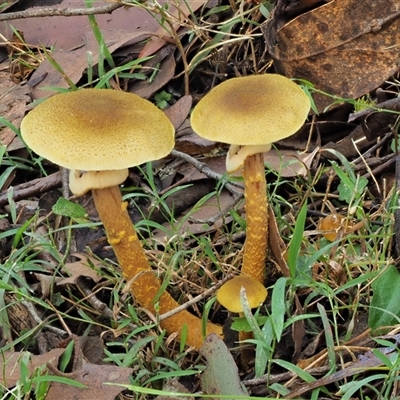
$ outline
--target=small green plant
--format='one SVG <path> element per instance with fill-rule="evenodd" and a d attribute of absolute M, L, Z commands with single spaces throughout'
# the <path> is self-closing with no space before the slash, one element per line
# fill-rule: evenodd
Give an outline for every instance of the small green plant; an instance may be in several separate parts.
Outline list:
<path fill-rule="evenodd" d="M 155 102 L 157 106 L 161 109 L 165 109 L 169 104 L 172 98 L 172 95 L 169 93 L 165 91 L 161 91 L 161 92 L 156 94 L 154 97 Z"/>

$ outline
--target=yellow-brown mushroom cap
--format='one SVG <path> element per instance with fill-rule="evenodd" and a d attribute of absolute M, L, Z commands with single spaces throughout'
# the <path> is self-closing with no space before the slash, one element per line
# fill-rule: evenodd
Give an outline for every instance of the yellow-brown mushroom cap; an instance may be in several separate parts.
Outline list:
<path fill-rule="evenodd" d="M 257 307 L 264 302 L 267 296 L 267 290 L 258 280 L 246 275 L 239 275 L 228 281 L 217 291 L 217 301 L 228 310 L 232 312 L 239 313 L 243 312 L 243 308 L 240 301 L 240 291 L 242 287 L 245 289 L 249 306 L 251 308 Z"/>
<path fill-rule="evenodd" d="M 84 89 L 76 91 L 55 95 L 37 106 L 26 115 L 21 124 L 21 133 L 25 142 L 34 152 L 59 165 L 71 169 L 90 171 L 105 170 L 118 170 L 137 165 L 166 156 L 172 149 L 174 145 L 174 129 L 172 124 L 162 111 L 150 102 L 134 94 L 114 90 L 96 89 Z"/>
<path fill-rule="evenodd" d="M 237 145 L 258 145 L 271 143 L 289 136 L 299 130 L 307 117 L 310 107 L 310 99 L 297 84 L 285 77 L 277 74 L 263 74 L 229 79 L 215 87 L 201 99 L 194 109 L 191 116 L 191 124 L 194 131 L 206 139 Z"/>

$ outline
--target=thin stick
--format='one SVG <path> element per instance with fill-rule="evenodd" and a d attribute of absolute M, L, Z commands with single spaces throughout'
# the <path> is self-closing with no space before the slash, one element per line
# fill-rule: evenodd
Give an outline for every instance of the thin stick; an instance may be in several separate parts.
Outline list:
<path fill-rule="evenodd" d="M 176 308 L 163 314 L 159 316 L 159 320 L 161 321 L 174 315 L 198 302 L 211 295 L 218 289 L 228 280 L 232 278 L 232 277 L 233 276 L 229 275 L 214 285 L 213 287 L 206 290 L 202 293 Z"/>
<path fill-rule="evenodd" d="M 8 13 L 0 14 L 0 21 L 8 20 L 12 20 L 26 18 L 42 17 L 55 16 L 64 16 L 66 17 L 82 15 L 107 14 L 123 6 L 123 4 L 117 3 L 112 3 L 105 6 L 89 8 L 63 8 L 59 9 L 55 8 L 50 8 L 30 9 L 23 11 Z"/>

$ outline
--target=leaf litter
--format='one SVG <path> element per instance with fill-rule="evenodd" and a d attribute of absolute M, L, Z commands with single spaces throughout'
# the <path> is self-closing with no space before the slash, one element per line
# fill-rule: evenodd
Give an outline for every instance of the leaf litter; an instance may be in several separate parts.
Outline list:
<path fill-rule="evenodd" d="M 270 187 L 272 192 L 269 224 L 271 255 L 268 265 L 267 286 L 271 286 L 280 276 L 291 277 L 288 248 L 302 199 L 298 192 L 306 191 L 309 201 L 304 239 L 298 254 L 298 273 L 313 278 L 295 287 L 295 300 L 286 317 L 298 316 L 266 360 L 274 365 L 268 374 L 260 374 L 257 365 L 249 371 L 236 362 L 221 340 L 209 336 L 201 352 L 206 364 L 201 386 L 207 394 L 245 395 L 244 384 L 253 396 L 273 396 L 279 382 L 285 383 L 278 390 L 287 398 L 298 397 L 324 386 L 328 388 L 363 371 L 382 367 L 384 358 L 397 350 L 389 345 L 375 351 L 371 338 L 378 337 L 368 327 L 376 329 L 395 324 L 397 320 L 383 318 L 380 312 L 371 312 L 367 323 L 365 309 L 336 313 L 331 298 L 318 292 L 318 283 L 328 284 L 334 292 L 334 301 L 343 306 L 352 304 L 355 285 L 365 283 L 366 299 L 377 310 L 386 309 L 396 316 L 400 314 L 394 282 L 398 279 L 390 243 L 365 262 L 374 236 L 390 237 L 392 231 L 386 231 L 385 220 L 394 217 L 385 209 L 395 180 L 396 142 L 393 126 L 398 116 L 381 110 L 398 111 L 394 94 L 399 89 L 395 78 L 387 82 L 398 70 L 393 47 L 399 20 L 395 2 L 385 3 L 385 15 L 377 14 L 376 2 L 332 1 L 298 2 L 297 6 L 284 0 L 277 1 L 272 17 L 262 31 L 247 22 L 263 22 L 268 10 L 261 5 L 233 6 L 237 14 L 228 8 L 205 17 L 198 11 L 199 20 L 189 19 L 205 3 L 189 1 L 190 10 L 164 9 L 179 35 L 165 35 L 158 23 L 142 8 L 126 6 L 105 17 L 97 17 L 109 50 L 122 63 L 129 57 L 154 56 L 142 63 L 139 72 L 148 78 L 150 70 L 158 71 L 155 81 L 111 78 L 111 84 L 152 99 L 154 94 L 165 89 L 174 94 L 167 112 L 177 130 L 176 151 L 195 157 L 202 167 L 173 153 L 170 157 L 155 164 L 159 197 L 172 190 L 180 189 L 166 204 L 175 212 L 173 222 L 152 199 L 136 197 L 129 201 L 132 220 L 137 223 L 145 219 L 157 224 L 143 234 L 147 244 L 153 239 L 158 245 L 147 252 L 163 274 L 170 269 L 164 263 L 166 244 L 163 234 L 178 226 L 174 233 L 184 241 L 185 249 L 195 249 L 194 254 L 184 259 L 171 281 L 171 290 L 182 302 L 203 291 L 225 274 L 236 273 L 240 265 L 244 230 L 240 225 L 245 219 L 245 202 L 234 197 L 241 192 L 240 172 L 233 178 L 234 188 L 217 191 L 193 213 L 192 206 L 215 189 L 215 182 L 224 179 L 224 145 L 203 140 L 191 130 L 188 116 L 193 103 L 216 83 L 233 76 L 271 70 L 271 59 L 276 70 L 289 76 L 308 80 L 319 90 L 337 97 L 327 97 L 317 91 L 313 96 L 319 113 L 294 136 L 277 144 L 277 150 L 265 154 Z M 66 337 L 85 331 L 67 319 L 67 314 L 105 316 L 102 307 L 112 299 L 107 293 L 116 291 L 113 269 L 104 259 L 116 262 L 101 229 L 85 228 L 85 221 L 75 220 L 81 227 L 73 230 L 71 251 L 77 244 L 90 254 L 65 253 L 65 243 L 60 234 L 56 252 L 44 240 L 41 244 L 64 269 L 54 279 L 47 269 L 25 263 L 21 278 L 12 276 L 19 287 L 29 284 L 49 302 L 63 329 L 43 324 L 47 309 L 39 302 L 33 310 L 27 303 L 20 311 L 32 321 L 23 329 L 45 326 L 39 335 L 48 345 L 31 349 L 36 353 L 40 348 L 44 354 L 31 356 L 29 373 L 55 358 L 49 373 L 62 377 L 57 361 L 64 350 L 56 348 Z M 74 84 L 79 85 L 86 79 L 89 51 L 95 68 L 101 53 L 84 17 L 46 17 L 52 28 L 39 29 L 33 25 L 46 20 L 32 18 L 16 20 L 15 24 L 31 46 L 56 43 L 51 55 Z M 156 336 L 157 329 L 143 335 L 139 330 L 135 340 L 150 340 L 143 347 L 130 343 L 135 352 L 131 369 L 116 365 L 99 366 L 105 350 L 98 344 L 96 364 L 84 362 L 79 348 L 74 351 L 78 362 L 68 376 L 88 386 L 87 398 L 113 398 L 121 392 L 121 387 L 107 388 L 104 384 L 107 380 L 127 384 L 133 373 L 155 362 L 151 335 Z M 0 75 L 0 107 L 1 117 L 18 127 L 31 96 L 36 99 L 46 96 L 47 86 L 70 87 L 46 59 L 23 84 L 12 82 L 10 72 Z M 61 176 L 52 165 L 44 163 L 49 175 L 43 178 L 31 168 L 28 175 L 16 171 L 2 186 L 0 203 L 11 216 L 13 202 L 42 197 L 51 189 L 62 187 Z M 182 75 L 186 74 L 178 46 L 183 44 L 188 58 L 213 39 L 214 16 L 224 17 L 240 16 L 222 28 L 221 40 L 226 40 L 237 29 L 255 34 L 250 45 L 246 41 L 213 47 L 191 75 L 191 96 L 183 96 Z M 126 346 L 119 338 L 138 327 L 138 311 L 128 307 L 131 324 L 128 329 L 114 325 L 120 318 L 99 325 L 95 335 L 104 337 L 111 332 L 113 346 Z M 338 239 L 347 245 L 324 242 L 324 232 L 318 224 L 333 211 L 345 217 Z M 0 130 L 1 142 L 11 157 L 29 157 L 15 131 L 4 125 Z M 302 317 L 315 313 L 324 321 L 324 312 L 341 321 L 336 323 L 343 346 L 332 347 L 331 339 L 321 323 L 312 324 Z M 12 387 L 22 377 L 18 369 L 10 370 L 28 347 L 16 342 L 17 353 L 8 353 L 9 361 L 2 366 L 8 387 Z M 81 389 L 53 381 L 46 398 L 63 396 L 84 398 Z M 1 238 L 6 240 L 19 233 L 26 208 L 21 206 Z M 208 23 L 203 37 L 189 46 L 185 40 L 190 23 Z M 143 195 L 149 192 L 143 171 L 131 171 L 127 186 L 138 187 Z M 11 332 L 1 335 L 10 342 L 23 333 L 20 322 L 10 314 Z M 174 360 L 178 348 L 173 335 L 166 339 L 165 357 Z M 378 99 L 365 103 L 366 111 L 358 111 L 356 98 L 369 95 Z M 226 315 L 220 307 L 214 307 L 210 316 L 216 321 L 224 323 Z M 122 298 L 109 313 L 116 316 L 131 299 Z M 60 220 L 49 211 L 43 218 L 59 228 Z M 267 318 L 264 327 L 266 344 L 274 334 Z M 64 224 L 82 216 L 60 211 Z M 9 306 L 2 311 L 2 321 L 19 298 L 8 297 Z M 182 379 L 171 391 L 183 383 L 188 387 L 197 385 L 197 379 Z M 92 300 L 89 307 L 76 293 L 79 288 Z M 221 381 L 220 370 L 229 368 L 229 382 Z M 321 252 L 307 268 L 307 253 Z M 395 327 L 383 340 L 397 342 Z M 3 262 L 10 262 L 16 251 L 2 254 Z M 76 200 L 90 209 L 90 198 Z M 288 372 L 282 372 L 285 361 L 293 361 Z M 189 357 L 182 364 L 182 372 L 192 364 Z M 327 376 L 305 383 L 309 378 L 330 372 Z M 261 33 L 265 38 L 269 50 L 266 55 Z M 239 358 L 240 351 L 231 348 L 232 355 Z M 346 164 L 337 154 L 341 154 L 353 164 Z M 64 1 L 59 7 L 78 6 Z M 110 279 L 98 273 L 104 267 Z M 399 243 L 397 230 L 392 241 Z M 199 312 L 203 306 L 195 305 L 194 312 Z M 340 60 L 349 54 L 345 66 Z M 239 18 L 250 9 L 247 19 Z M 95 221 L 95 214 L 88 212 L 89 218 Z M 360 232 L 355 240 L 346 238 Z M 324 245 L 331 250 L 322 254 Z M 297 367 L 310 374 L 307 378 Z M 336 373 L 328 368 L 335 364 Z M 215 252 L 211 255 L 207 242 Z M 224 326 L 229 331 L 229 319 Z M 50 345 L 50 336 L 56 344 Z"/>

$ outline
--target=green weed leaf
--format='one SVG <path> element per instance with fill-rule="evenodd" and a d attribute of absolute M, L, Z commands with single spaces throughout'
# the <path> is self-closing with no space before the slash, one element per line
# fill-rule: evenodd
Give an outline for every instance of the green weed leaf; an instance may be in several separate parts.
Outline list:
<path fill-rule="evenodd" d="M 372 282 L 373 296 L 369 313 L 368 326 L 372 329 L 376 329 L 383 326 L 390 326 L 399 323 L 400 309 L 400 292 L 398 289 L 400 286 L 400 274 L 394 266 L 388 266 L 384 272 L 375 280 Z"/>
<path fill-rule="evenodd" d="M 221 339 L 215 334 L 210 334 L 206 339 L 200 350 L 200 354 L 206 359 L 207 368 L 201 375 L 202 388 L 205 393 L 216 395 L 242 396 L 248 394 L 242 386 L 239 376 L 237 366 L 231 354 L 222 339 Z"/>
<path fill-rule="evenodd" d="M 57 201 L 53 206 L 52 210 L 55 214 L 70 218 L 78 223 L 83 223 L 87 222 L 87 214 L 85 208 L 78 204 L 66 199 L 61 197 Z"/>
<path fill-rule="evenodd" d="M 271 314 L 271 320 L 272 324 L 275 334 L 276 339 L 279 343 L 283 332 L 285 312 L 286 310 L 285 301 L 286 289 L 285 291 L 286 286 L 287 278 L 281 277 L 275 284 L 272 293 L 272 298 L 271 305 L 272 309 Z"/>
<path fill-rule="evenodd" d="M 303 238 L 303 235 L 307 213 L 307 202 L 305 201 L 297 217 L 294 231 L 293 236 L 290 243 L 288 251 L 288 264 L 291 276 L 293 279 L 296 275 L 297 267 L 297 260 L 299 255 L 302 242 Z"/>

